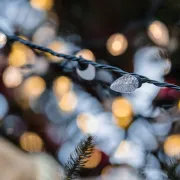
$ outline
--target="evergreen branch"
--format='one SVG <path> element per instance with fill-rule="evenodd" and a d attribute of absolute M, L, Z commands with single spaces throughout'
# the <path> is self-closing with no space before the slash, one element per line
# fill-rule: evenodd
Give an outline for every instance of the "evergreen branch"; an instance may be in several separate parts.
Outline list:
<path fill-rule="evenodd" d="M 80 142 L 80 144 L 76 147 L 75 151 L 71 154 L 69 159 L 67 163 L 65 165 L 66 176 L 66 180 L 76 179 L 79 175 L 79 173 L 81 170 L 85 165 L 88 161 L 88 160 L 91 156 L 93 152 L 94 148 L 94 140 L 92 136 L 90 136 L 85 140 Z"/>

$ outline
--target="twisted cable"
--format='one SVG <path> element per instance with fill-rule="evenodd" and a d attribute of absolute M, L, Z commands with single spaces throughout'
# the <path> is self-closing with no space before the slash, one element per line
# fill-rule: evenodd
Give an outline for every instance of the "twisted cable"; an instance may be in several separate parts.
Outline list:
<path fill-rule="evenodd" d="M 161 82 L 153 80 L 141 75 L 133 73 L 130 73 L 122 70 L 122 69 L 112 66 L 104 64 L 99 64 L 99 63 L 84 59 L 83 57 L 77 57 L 73 55 L 69 55 L 60 53 L 58 53 L 46 47 L 38 45 L 14 35 L 6 35 L 10 41 L 17 41 L 31 48 L 32 49 L 38 50 L 43 52 L 48 53 L 52 55 L 57 57 L 67 59 L 65 60 L 75 61 L 81 64 L 85 64 L 89 65 L 90 64 L 97 68 L 102 69 L 103 69 L 118 73 L 121 75 L 130 74 L 135 76 L 139 78 L 137 79 L 140 79 L 142 84 L 145 83 L 153 84 L 156 86 L 161 87 L 165 87 L 177 90 L 178 91 L 180 91 L 180 86 L 179 86 L 165 82 Z"/>

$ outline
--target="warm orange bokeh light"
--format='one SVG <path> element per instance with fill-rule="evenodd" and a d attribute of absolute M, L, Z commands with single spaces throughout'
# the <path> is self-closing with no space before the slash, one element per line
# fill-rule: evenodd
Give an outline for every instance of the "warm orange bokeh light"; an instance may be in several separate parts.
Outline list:
<path fill-rule="evenodd" d="M 52 42 L 48 45 L 48 49 L 49 48 L 54 51 L 56 52 L 63 53 L 65 48 L 66 48 L 65 45 L 65 43 L 63 42 L 58 41 L 54 41 Z M 53 61 L 54 62 L 59 62 L 63 60 L 63 58 L 60 58 L 52 55 L 48 53 L 45 54 L 48 56 L 49 60 Z"/>
<path fill-rule="evenodd" d="M 71 79 L 68 79 L 70 78 L 63 76 L 59 76 L 61 77 L 56 78 L 53 83 L 53 90 L 55 94 L 58 98 L 60 98 L 66 93 L 70 91 L 72 87 L 72 83 Z"/>
<path fill-rule="evenodd" d="M 132 120 L 132 116 L 133 114 L 132 110 L 132 106 L 128 100 L 124 98 L 120 97 L 119 97 L 115 99 L 112 104 L 112 111 L 115 118 L 115 123 L 119 126 L 123 128 L 125 128 L 129 125 Z"/>
<path fill-rule="evenodd" d="M 26 97 L 31 98 L 36 98 L 40 96 L 44 91 L 46 87 L 46 83 L 45 83 L 44 79 L 40 78 L 42 77 L 36 76 L 32 76 L 27 79 L 25 81 L 23 85 L 23 93 Z"/>
<path fill-rule="evenodd" d="M 33 64 L 35 60 L 35 55 L 31 49 L 30 49 L 26 46 L 18 42 L 15 42 L 12 47 L 12 50 L 8 58 L 8 61 L 9 65 L 16 67 L 20 67 L 25 65 L 26 64 Z"/>
<path fill-rule="evenodd" d="M 60 109 L 66 112 L 70 112 L 74 111 L 75 107 L 76 109 L 77 101 L 77 97 L 75 93 L 71 91 L 66 93 L 65 93 L 59 103 L 59 107 L 62 108 Z"/>
<path fill-rule="evenodd" d="M 164 150 L 167 155 L 171 157 L 180 156 L 180 135 L 178 134 L 176 135 L 172 135 L 168 137 L 167 138 L 164 143 Z"/>
<path fill-rule="evenodd" d="M 52 9 L 52 8 L 54 4 L 54 0 L 31 0 L 30 3 L 32 7 L 40 10 L 48 10 Z"/>
<path fill-rule="evenodd" d="M 114 56 L 117 56 L 123 54 L 126 50 L 128 46 L 128 42 L 126 38 L 123 34 L 117 34 L 119 33 L 115 34 L 114 34 L 110 36 L 107 42 L 107 45 L 106 45 L 109 52 L 111 54 Z"/>
<path fill-rule="evenodd" d="M 132 121 L 132 115 L 129 116 L 123 117 L 120 118 L 115 116 L 114 116 L 113 120 L 114 120 L 116 125 L 120 127 L 125 129 L 126 127 L 127 129 Z"/>
<path fill-rule="evenodd" d="M 180 101 L 179 99 L 178 106 L 179 111 L 180 109 Z"/>
<path fill-rule="evenodd" d="M 169 33 L 167 28 L 162 22 L 158 21 L 154 21 L 153 24 L 152 22 L 148 28 L 148 34 L 152 41 L 158 45 L 163 46 L 167 46 L 169 43 Z"/>
<path fill-rule="evenodd" d="M 8 88 L 14 88 L 20 85 L 23 79 L 22 75 L 19 69 L 14 67 L 7 67 L 3 73 L 3 76 L 2 77 L 4 85 Z"/>
<path fill-rule="evenodd" d="M 85 59 L 88 60 L 95 61 L 95 57 L 93 53 L 91 53 L 93 52 L 88 49 L 84 49 L 80 51 L 76 54 L 77 57 L 81 56 Z"/>
<path fill-rule="evenodd" d="M 25 52 L 22 50 L 16 50 L 12 52 L 11 52 L 8 59 L 9 65 L 13 66 L 18 67 L 25 65 L 27 61 Z"/>
<path fill-rule="evenodd" d="M 101 161 L 102 157 L 102 155 L 100 151 L 96 149 L 95 149 L 91 157 L 90 157 L 85 165 L 85 168 L 90 168 L 88 169 L 93 168 L 94 168 L 98 166 Z"/>
<path fill-rule="evenodd" d="M 20 138 L 20 142 L 21 148 L 25 150 L 25 151 L 32 152 L 38 152 L 42 151 L 43 147 L 43 142 L 40 136 L 33 132 L 25 132 Z"/>

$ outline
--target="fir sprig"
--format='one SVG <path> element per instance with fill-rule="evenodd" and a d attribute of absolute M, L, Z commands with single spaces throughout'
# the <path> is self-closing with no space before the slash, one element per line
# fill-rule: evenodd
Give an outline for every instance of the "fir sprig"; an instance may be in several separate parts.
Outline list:
<path fill-rule="evenodd" d="M 66 176 L 66 180 L 70 180 L 75 179 L 79 176 L 79 173 L 83 167 L 84 167 L 88 160 L 91 156 L 94 150 L 94 144 L 95 146 L 94 140 L 92 136 L 89 136 L 88 138 L 80 142 L 78 146 L 76 147 L 75 151 L 71 154 L 69 159 L 65 166 Z"/>

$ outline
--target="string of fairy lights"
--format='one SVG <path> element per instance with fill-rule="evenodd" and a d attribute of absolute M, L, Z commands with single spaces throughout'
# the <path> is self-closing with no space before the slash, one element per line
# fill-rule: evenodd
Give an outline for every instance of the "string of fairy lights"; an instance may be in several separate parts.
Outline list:
<path fill-rule="evenodd" d="M 85 59 L 81 57 L 77 57 L 72 55 L 68 55 L 60 53 L 58 53 L 48 48 L 34 44 L 28 41 L 14 35 L 7 35 L 1 32 L 0 37 L 1 35 L 2 43 L 2 47 L 5 45 L 7 41 L 7 36 L 8 38 L 8 39 L 13 41 L 17 41 L 33 49 L 42 51 L 46 53 L 48 53 L 59 58 L 63 58 L 67 60 L 70 60 L 74 62 L 78 62 L 80 67 L 77 68 L 77 72 L 80 76 L 84 74 L 87 69 L 90 68 L 92 69 L 92 65 L 97 68 L 100 68 L 120 73 L 123 76 L 118 79 L 110 86 L 112 90 L 122 93 L 130 93 L 134 91 L 138 88 L 140 88 L 143 83 L 148 83 L 153 84 L 160 87 L 166 87 L 178 90 L 179 92 L 180 88 L 180 87 L 176 85 L 171 84 L 164 82 L 160 82 L 153 80 L 150 79 L 144 76 L 132 73 L 131 74 L 120 69 L 109 65 L 101 64 L 88 60 Z M 87 80 L 91 80 L 91 77 L 90 79 L 88 78 Z M 117 44 L 114 45 L 117 46 Z"/>
<path fill-rule="evenodd" d="M 61 162 L 67 161 L 63 159 L 68 151 L 73 150 L 73 143 L 76 143 L 81 135 L 72 134 L 72 126 L 75 124 L 83 135 L 90 134 L 98 134 L 102 137 L 104 142 L 96 149 L 84 168 L 91 169 L 96 168 L 101 162 L 103 158 L 102 151 L 111 156 L 113 153 L 118 165 L 119 162 L 127 163 L 134 168 L 138 168 L 144 163 L 143 160 L 144 155 L 142 149 L 126 137 L 128 133 L 129 138 L 134 138 L 132 131 L 134 132 L 147 151 L 157 151 L 158 143 L 162 143 L 162 136 L 160 132 L 164 135 L 164 154 L 160 152 L 161 162 L 166 161 L 165 154 L 170 157 L 178 156 L 180 150 L 179 145 L 180 139 L 179 135 L 168 135 L 171 123 L 157 124 L 153 122 L 153 127 L 157 128 L 157 140 L 151 130 L 149 130 L 150 124 L 149 122 L 144 123 L 141 121 L 134 122 L 133 120 L 135 113 L 132 105 L 128 99 L 120 94 L 116 97 L 111 99 L 103 99 L 103 105 L 108 112 L 101 112 L 102 110 L 99 102 L 95 100 L 96 98 L 91 97 L 81 89 L 78 89 L 71 78 L 63 74 L 58 76 L 53 79 L 52 88 L 52 92 L 55 96 L 50 95 L 50 100 L 46 105 L 42 100 L 43 111 L 50 121 L 56 124 L 59 121 L 65 121 L 69 118 L 76 122 L 68 128 L 68 132 L 64 133 L 64 129 L 57 126 L 49 125 L 47 129 L 47 133 L 51 138 L 53 142 L 58 144 L 66 133 L 72 142 L 65 143 L 58 151 L 58 155 Z M 63 38 L 57 37 L 55 28 L 47 23 L 37 28 L 32 37 L 32 42 L 29 41 L 27 37 L 11 35 L 2 29 L 0 36 L 0 48 L 2 49 L 8 42 L 13 41 L 11 51 L 7 58 L 7 66 L 3 72 L 2 77 L 3 84 L 9 89 L 14 89 L 15 100 L 20 107 L 24 110 L 30 108 L 36 113 L 40 112 L 39 107 L 31 101 L 36 100 L 45 94 L 47 96 L 46 92 L 48 88 L 47 82 L 42 76 L 47 73 L 51 63 L 60 64 L 65 60 L 69 59 L 72 64 L 68 63 L 67 66 L 73 67 L 80 78 L 89 81 L 94 80 L 101 69 L 104 73 L 101 79 L 106 80 L 110 86 L 112 90 L 122 93 L 132 92 L 141 87 L 145 82 L 154 83 L 161 87 L 165 86 L 179 90 L 179 86 L 169 84 L 160 82 L 152 81 L 140 75 L 126 72 L 116 67 L 109 66 L 104 61 L 102 65 L 96 62 L 96 57 L 90 49 L 81 49 Z M 168 30 L 165 24 L 156 20 L 149 24 L 147 31 L 148 37 L 157 45 L 163 47 L 168 47 L 168 51 L 173 51 L 176 45 L 172 45 Z M 22 149 L 29 152 L 40 152 L 44 150 L 44 141 L 37 133 L 28 131 L 26 126 L 22 125 L 20 135 L 20 144 Z M 108 38 L 106 44 L 106 48 L 109 54 L 113 56 L 119 56 L 124 54 L 127 50 L 130 43 L 124 34 L 120 33 L 114 33 Z M 52 9 L 53 4 L 53 0 L 30 0 L 30 5 L 35 9 L 43 11 L 48 11 Z M 13 125 L 17 122 L 21 122 L 21 119 L 17 116 L 6 115 L 5 119 Z M 114 168 L 110 165 L 105 167 L 101 173 L 102 177 L 110 174 L 108 173 Z M 166 59 L 167 65 L 164 69 L 164 74 L 170 73 L 171 65 L 170 60 Z M 111 71 L 123 75 L 113 83 L 113 77 Z M 7 122 L 7 134 L 15 133 L 12 128 Z M 135 179 L 136 174 L 128 171 L 129 174 L 134 174 L 128 179 Z M 106 119 L 109 123 L 109 118 L 116 127 L 104 122 Z M 7 112 L 0 110 L 0 114 L 3 118 Z M 24 68 L 27 65 L 32 65 L 31 70 Z M 118 173 L 127 172 L 123 169 L 118 169 Z M 4 96 L 0 97 L 0 102 L 5 101 Z M 166 126 L 166 131 L 162 130 L 162 126 Z M 41 54 L 39 50 L 46 52 Z M 72 61 L 76 59 L 79 63 Z M 36 57 L 36 53 L 41 55 Z M 107 148 L 107 141 L 109 145 Z M 55 105 L 56 101 L 57 107 Z"/>

